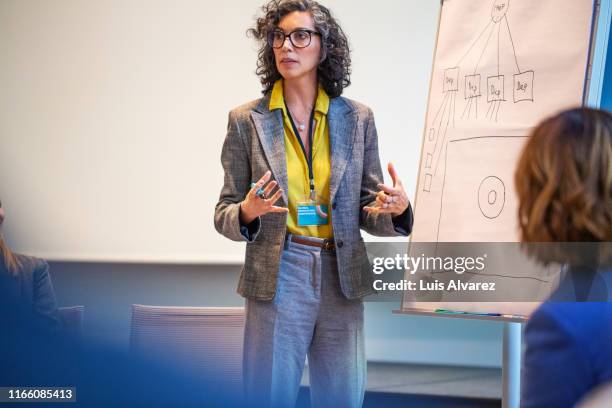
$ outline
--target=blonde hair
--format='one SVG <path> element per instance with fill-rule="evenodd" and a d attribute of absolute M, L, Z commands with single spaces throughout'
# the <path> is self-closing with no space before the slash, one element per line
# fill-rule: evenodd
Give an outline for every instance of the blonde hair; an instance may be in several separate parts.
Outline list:
<path fill-rule="evenodd" d="M 19 270 L 24 266 L 22 261 L 16 254 L 12 252 L 8 246 L 4 237 L 0 229 L 0 263 L 4 264 L 6 269 L 11 275 L 15 276 L 19 274 Z M 0 227 L 3 221 L 3 217 L 0 217 Z M 0 210 L 2 207 L 2 203 L 0 200 Z"/>
<path fill-rule="evenodd" d="M 6 268 L 11 275 L 17 275 L 20 269 L 23 265 L 19 258 L 11 251 L 6 242 L 2 233 L 0 231 L 0 256 L 3 261 Z"/>

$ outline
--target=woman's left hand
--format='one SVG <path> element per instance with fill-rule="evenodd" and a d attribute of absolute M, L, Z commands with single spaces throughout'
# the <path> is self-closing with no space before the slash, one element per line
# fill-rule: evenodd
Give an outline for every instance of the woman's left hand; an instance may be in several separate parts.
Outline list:
<path fill-rule="evenodd" d="M 391 177 L 393 184 L 393 188 L 380 183 L 379 182 L 378 187 L 381 191 L 378 192 L 374 204 L 363 208 L 367 213 L 389 213 L 395 216 L 402 214 L 407 209 L 409 204 L 409 200 L 400 179 L 399 179 L 392 163 L 388 163 L 388 171 Z"/>

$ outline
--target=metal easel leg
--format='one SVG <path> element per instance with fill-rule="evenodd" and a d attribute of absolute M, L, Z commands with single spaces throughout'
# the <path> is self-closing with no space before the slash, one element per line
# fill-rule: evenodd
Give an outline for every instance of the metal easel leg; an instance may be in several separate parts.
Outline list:
<path fill-rule="evenodd" d="M 522 323 L 505 322 L 503 330 L 503 349 L 502 372 L 502 385 L 503 389 L 502 400 L 502 408 L 519 408 L 520 404 L 521 357 Z"/>

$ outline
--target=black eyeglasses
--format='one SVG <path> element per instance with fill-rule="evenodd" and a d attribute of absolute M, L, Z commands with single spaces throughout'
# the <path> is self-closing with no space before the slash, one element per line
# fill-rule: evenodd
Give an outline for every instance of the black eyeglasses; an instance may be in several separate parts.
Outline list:
<path fill-rule="evenodd" d="M 304 48 L 310 45 L 313 34 L 317 35 L 321 35 L 319 32 L 307 29 L 297 29 L 287 34 L 280 30 L 275 30 L 270 33 L 268 40 L 269 45 L 276 49 L 281 48 L 284 44 L 287 37 L 288 37 L 292 45 L 297 48 Z"/>

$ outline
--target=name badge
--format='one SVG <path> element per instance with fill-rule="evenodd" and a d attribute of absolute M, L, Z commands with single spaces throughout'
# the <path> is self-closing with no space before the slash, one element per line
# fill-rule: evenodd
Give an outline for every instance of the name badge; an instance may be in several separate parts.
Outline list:
<path fill-rule="evenodd" d="M 298 226 L 308 226 L 327 225 L 329 221 L 328 212 L 328 204 L 319 204 L 315 202 L 305 202 L 303 203 L 299 203 L 297 207 L 297 216 Z"/>

